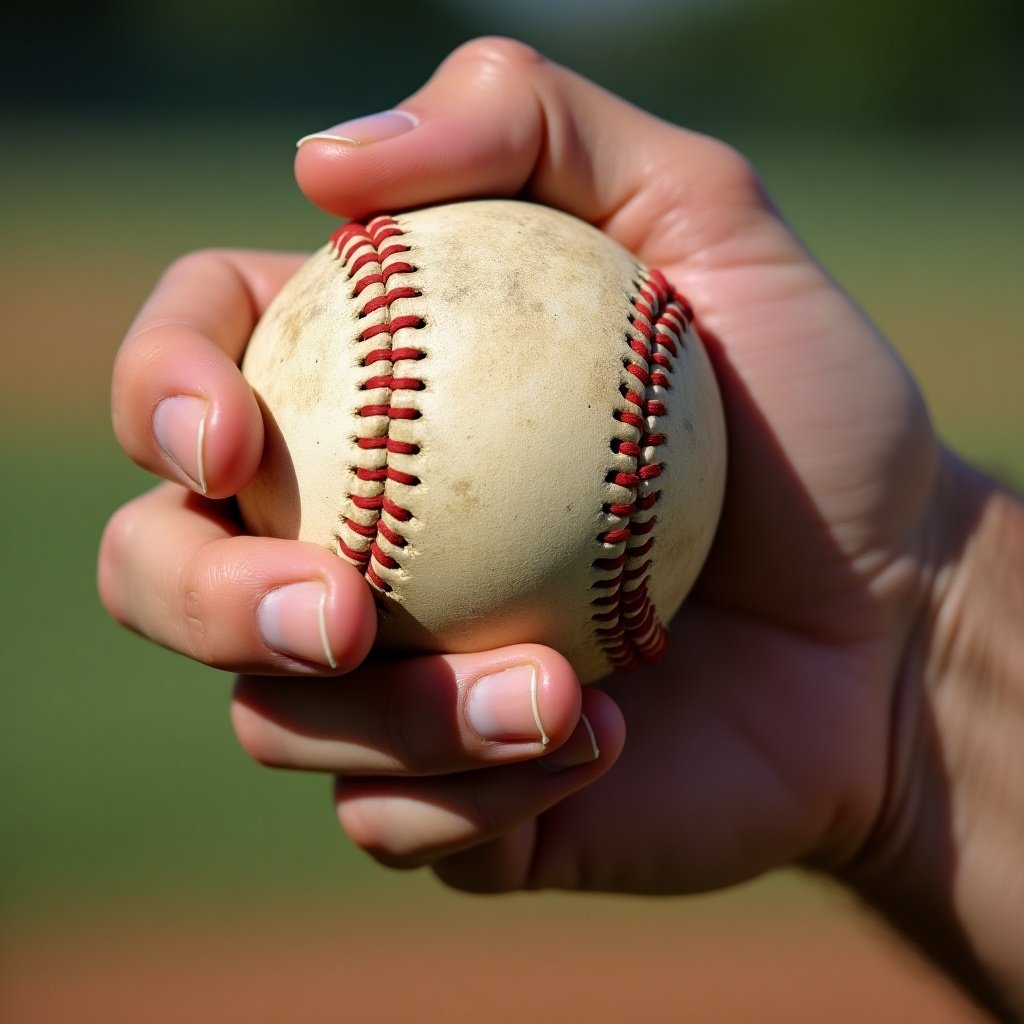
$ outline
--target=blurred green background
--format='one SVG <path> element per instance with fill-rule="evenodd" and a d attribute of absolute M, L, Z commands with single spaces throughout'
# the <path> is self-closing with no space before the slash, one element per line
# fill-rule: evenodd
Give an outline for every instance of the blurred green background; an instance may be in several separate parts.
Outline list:
<path fill-rule="evenodd" d="M 0 173 L 3 209 L 0 487 L 3 623 L 0 867 L 4 928 L 48 928 L 51 921 L 189 912 L 221 915 L 254 907 L 388 905 L 406 916 L 445 899 L 427 877 L 386 874 L 355 853 L 334 826 L 325 779 L 274 774 L 248 764 L 227 726 L 228 678 L 152 647 L 108 622 L 93 593 L 94 552 L 107 515 L 150 482 L 118 453 L 107 424 L 106 387 L 115 346 L 162 268 L 181 252 L 210 244 L 312 249 L 329 222 L 304 202 L 291 178 L 293 141 L 308 132 L 397 103 L 459 42 L 487 32 L 513 35 L 668 119 L 724 137 L 752 158 L 788 219 L 899 348 L 921 381 L 941 430 L 953 445 L 1009 480 L 1024 481 L 1024 280 L 1024 7 L 1016 0 L 867 0 L 826 4 L 811 0 L 629 0 L 587 3 L 396 0 L 387 5 L 292 0 L 287 4 L 247 4 L 230 0 L 108 0 L 90 5 L 16 5 L 5 17 L 0 63 L 4 152 Z M 730 915 L 791 906 L 805 884 L 784 879 L 728 903 Z"/>

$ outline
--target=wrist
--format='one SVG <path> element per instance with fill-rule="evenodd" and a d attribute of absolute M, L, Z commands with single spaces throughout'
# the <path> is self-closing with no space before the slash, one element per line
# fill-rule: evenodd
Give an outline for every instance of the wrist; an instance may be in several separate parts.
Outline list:
<path fill-rule="evenodd" d="M 927 528 L 928 594 L 906 653 L 894 708 L 887 800 L 868 841 L 846 877 L 864 898 L 992 1008 L 1024 1015 L 1024 734 L 1024 506 L 1017 497 L 946 452 Z"/>

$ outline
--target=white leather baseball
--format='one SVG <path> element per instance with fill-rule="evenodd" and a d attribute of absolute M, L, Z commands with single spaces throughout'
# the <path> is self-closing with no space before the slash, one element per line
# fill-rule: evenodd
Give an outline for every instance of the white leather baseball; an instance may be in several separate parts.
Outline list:
<path fill-rule="evenodd" d="M 465 652 L 527 641 L 550 645 L 567 656 L 584 682 L 659 657 L 666 641 L 665 626 L 691 587 L 712 542 L 722 499 L 727 455 L 723 414 L 713 372 L 686 305 L 661 277 L 599 231 L 564 213 L 517 201 L 476 201 L 440 206 L 347 225 L 288 282 L 259 324 L 244 356 L 243 371 L 261 401 L 267 425 L 265 456 L 255 480 L 239 498 L 243 517 L 252 532 L 316 542 L 360 567 L 378 597 L 380 646 L 389 650 Z"/>

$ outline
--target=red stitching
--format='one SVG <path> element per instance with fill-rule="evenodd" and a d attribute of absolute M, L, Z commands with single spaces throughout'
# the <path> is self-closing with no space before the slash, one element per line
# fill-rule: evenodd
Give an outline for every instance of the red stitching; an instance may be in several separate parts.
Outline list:
<path fill-rule="evenodd" d="M 410 287 L 394 288 L 383 295 L 371 300 L 363 307 L 362 314 L 366 315 L 375 311 L 379 308 L 390 306 L 393 302 L 399 298 L 411 298 L 418 297 L 420 294 L 417 289 Z"/>
<path fill-rule="evenodd" d="M 405 522 L 412 518 L 412 514 L 408 510 L 398 506 L 385 494 L 383 497 L 383 507 L 389 516 L 399 521 Z"/>
<path fill-rule="evenodd" d="M 413 348 L 391 348 L 389 349 L 378 349 L 371 352 L 364 358 L 363 364 L 368 366 L 375 362 L 383 360 L 393 361 L 408 360 L 416 360 L 424 358 L 425 354 L 422 350 Z"/>
<path fill-rule="evenodd" d="M 398 547 L 404 547 L 407 543 L 407 539 L 389 526 L 384 520 L 380 520 L 378 524 L 379 532 L 390 542 Z"/>
<path fill-rule="evenodd" d="M 420 478 L 389 463 L 390 455 L 409 456 L 419 454 L 419 445 L 388 436 L 391 422 L 418 420 L 420 411 L 410 406 L 393 404 L 396 393 L 416 393 L 426 386 L 422 378 L 396 372 L 396 363 L 422 360 L 427 354 L 404 339 L 396 345 L 396 334 L 422 328 L 426 321 L 417 314 L 391 315 L 394 303 L 419 297 L 421 293 L 408 279 L 417 269 L 405 256 L 410 250 L 399 224 L 392 217 L 380 216 L 363 223 L 352 222 L 339 228 L 331 237 L 333 254 L 345 264 L 346 276 L 351 285 L 353 298 L 361 298 L 368 290 L 377 292 L 364 300 L 359 311 L 359 320 L 371 317 L 376 321 L 358 330 L 354 342 L 375 340 L 379 343 L 361 359 L 361 365 L 375 370 L 361 384 L 360 391 L 374 393 L 372 401 L 356 409 L 366 426 L 355 439 L 357 450 L 367 453 L 373 464 L 353 467 L 363 493 L 348 493 L 347 504 L 361 515 L 344 516 L 336 539 L 339 553 L 362 571 L 369 582 L 384 593 L 392 589 L 383 572 L 402 568 L 395 555 L 381 546 L 382 540 L 394 550 L 405 549 L 407 542 L 399 527 L 413 515 L 388 493 L 395 484 L 401 487 L 417 486 Z"/>
<path fill-rule="evenodd" d="M 620 521 L 597 537 L 603 545 L 621 547 L 621 551 L 593 560 L 595 570 L 616 574 L 593 582 L 592 618 L 599 644 L 614 668 L 629 669 L 660 658 L 667 643 L 667 631 L 659 619 L 649 595 L 650 573 L 653 563 L 648 556 L 655 545 L 657 517 L 652 512 L 660 493 L 656 483 L 663 469 L 656 450 L 666 442 L 666 406 L 657 394 L 672 387 L 673 359 L 685 345 L 684 334 L 692 320 L 692 310 L 658 270 L 651 270 L 639 284 L 625 340 L 624 370 L 627 375 L 618 390 L 628 407 L 613 414 L 616 427 L 631 431 L 631 436 L 614 436 L 609 448 L 619 457 L 628 458 L 633 465 L 609 469 L 606 482 L 629 493 L 605 505 L 605 512 Z"/>

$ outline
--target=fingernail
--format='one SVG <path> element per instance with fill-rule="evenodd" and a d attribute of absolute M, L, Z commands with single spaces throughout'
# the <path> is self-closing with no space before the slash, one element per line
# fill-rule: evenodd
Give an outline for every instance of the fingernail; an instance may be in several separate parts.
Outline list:
<path fill-rule="evenodd" d="M 301 582 L 283 586 L 268 593 L 261 601 L 257 615 L 257 624 L 266 644 L 278 652 L 300 660 L 325 665 L 333 669 L 338 667 L 327 636 L 326 619 L 327 590 L 323 584 L 316 582 Z"/>
<path fill-rule="evenodd" d="M 542 767 L 551 772 L 557 772 L 598 760 L 600 753 L 592 726 L 585 715 L 581 715 L 578 724 L 568 740 L 561 747 L 537 761 Z"/>
<path fill-rule="evenodd" d="M 318 140 L 337 142 L 352 146 L 368 145 L 394 138 L 407 132 L 418 125 L 418 121 L 413 115 L 401 110 L 388 110 L 341 123 L 325 130 L 307 135 L 299 139 L 296 145 L 300 147 L 309 141 Z"/>
<path fill-rule="evenodd" d="M 175 396 L 161 401 L 155 409 L 152 422 L 153 433 L 162 450 L 188 480 L 192 487 L 204 494 L 208 493 L 204 462 L 204 448 L 206 421 L 209 409 L 207 401 L 194 396 Z"/>
<path fill-rule="evenodd" d="M 476 733 L 486 739 L 502 742 L 539 742 L 546 745 L 550 742 L 541 718 L 539 696 L 540 684 L 537 666 L 528 662 L 479 678 L 470 692 L 466 707 L 467 720 Z"/>

